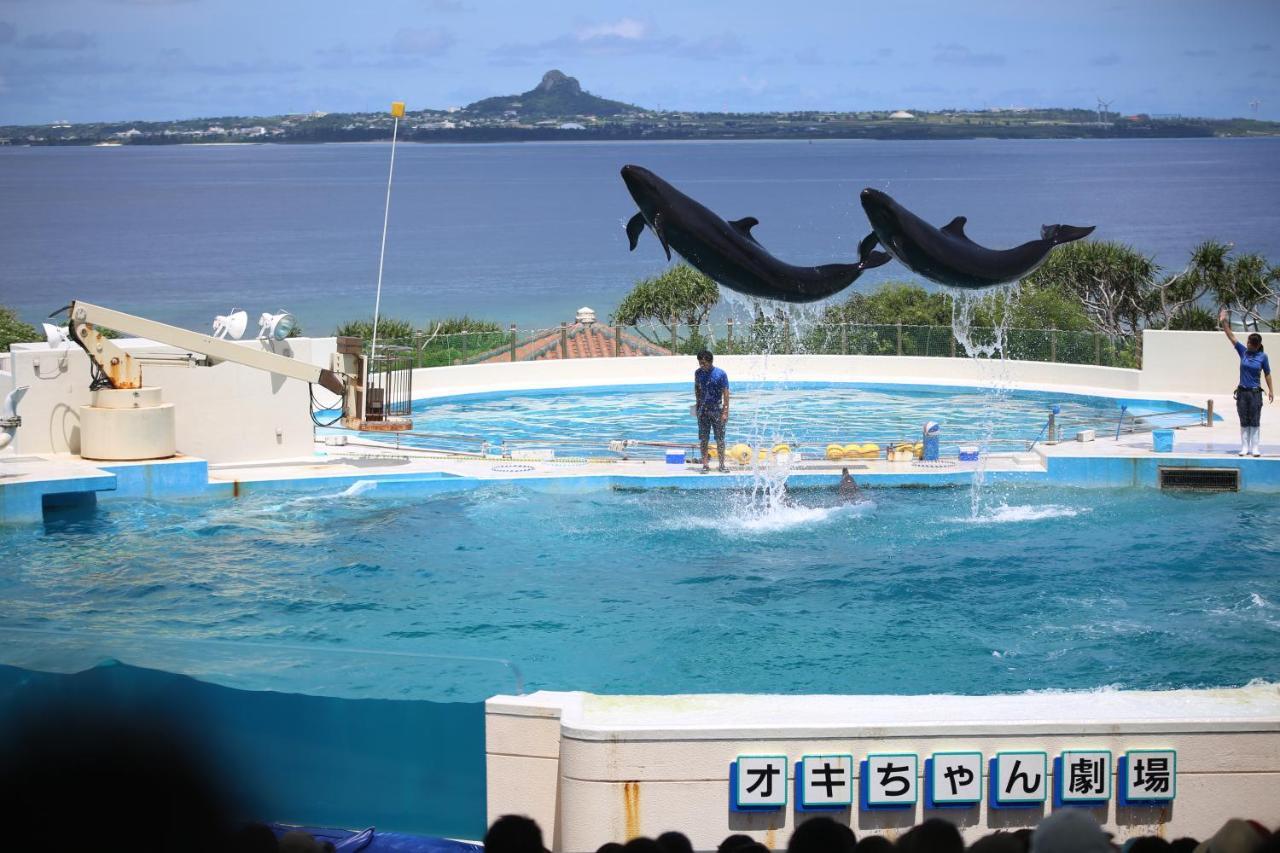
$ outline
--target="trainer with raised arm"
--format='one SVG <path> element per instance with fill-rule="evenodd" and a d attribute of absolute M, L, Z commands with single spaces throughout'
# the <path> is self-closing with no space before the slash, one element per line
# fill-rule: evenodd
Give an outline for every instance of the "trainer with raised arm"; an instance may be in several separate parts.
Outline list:
<path fill-rule="evenodd" d="M 1265 375 L 1267 390 L 1267 403 L 1274 403 L 1274 393 L 1268 356 L 1264 352 L 1261 335 L 1255 332 L 1249 335 L 1246 345 L 1240 344 L 1230 327 L 1228 309 L 1222 308 L 1219 315 L 1221 327 L 1235 349 L 1240 359 L 1239 383 L 1235 391 L 1235 395 L 1241 428 L 1241 444 L 1239 456 L 1260 456 L 1260 418 L 1262 406 L 1262 394 L 1261 379 Z"/>
<path fill-rule="evenodd" d="M 725 430 L 729 414 L 730 389 L 727 374 L 721 369 L 713 366 L 713 353 L 704 349 L 697 354 L 698 366 L 694 376 L 695 410 L 697 420 L 703 472 L 709 472 L 708 444 L 711 431 L 715 432 L 718 454 L 718 470 L 722 473 L 726 471 L 725 461 L 726 455 Z"/>

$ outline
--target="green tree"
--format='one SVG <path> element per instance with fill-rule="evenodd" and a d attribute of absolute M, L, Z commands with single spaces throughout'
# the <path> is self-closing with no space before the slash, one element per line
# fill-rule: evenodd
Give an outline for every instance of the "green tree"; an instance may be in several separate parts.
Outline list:
<path fill-rule="evenodd" d="M 13 309 L 6 306 L 0 305 L 0 352 L 8 352 L 11 343 L 41 342 L 44 337 L 35 327 L 20 320 Z"/>
<path fill-rule="evenodd" d="M 1026 280 L 1034 288 L 1050 289 L 1072 295 L 1078 300 L 1093 327 L 1106 334 L 1118 337 L 1138 335 L 1151 306 L 1150 296 L 1159 268 L 1151 258 L 1124 244 L 1106 241 L 1080 241 L 1060 246 L 1051 253 L 1047 261 Z"/>
<path fill-rule="evenodd" d="M 1214 331 L 1219 328 L 1216 315 L 1211 311 L 1203 306 L 1193 305 L 1184 308 L 1172 317 L 1166 328 L 1179 331 Z"/>
<path fill-rule="evenodd" d="M 891 325 L 900 322 L 904 325 L 935 326 L 950 326 L 952 313 L 951 298 L 944 291 L 929 292 L 919 285 L 907 282 L 887 282 L 870 294 L 854 293 L 844 302 L 828 307 L 823 316 L 824 323 L 870 325 Z"/>
<path fill-rule="evenodd" d="M 413 338 L 416 330 L 411 322 L 403 319 L 387 317 L 380 317 L 378 321 L 378 335 L 380 340 L 395 341 L 407 341 Z M 353 320 L 342 323 L 335 329 L 335 336 L 343 336 L 356 337 L 366 341 L 371 340 L 373 335 L 373 318 L 365 320 Z"/>
<path fill-rule="evenodd" d="M 690 346 L 701 346 L 700 327 L 719 300 L 719 288 L 713 280 L 687 264 L 680 263 L 667 269 L 658 276 L 642 279 L 636 283 L 611 316 L 611 323 L 635 326 L 645 322 L 660 323 L 667 331 L 667 341 L 676 334 L 679 324 L 690 327 Z"/>
<path fill-rule="evenodd" d="M 1009 315 L 1008 327 L 1014 329 L 1084 331 L 1091 328 L 1090 320 L 1078 298 L 1058 286 L 1027 283 L 1022 285 L 1010 301 L 990 296 L 986 297 L 975 310 L 975 322 L 981 325 L 1001 324 L 1004 320 L 1006 311 Z"/>

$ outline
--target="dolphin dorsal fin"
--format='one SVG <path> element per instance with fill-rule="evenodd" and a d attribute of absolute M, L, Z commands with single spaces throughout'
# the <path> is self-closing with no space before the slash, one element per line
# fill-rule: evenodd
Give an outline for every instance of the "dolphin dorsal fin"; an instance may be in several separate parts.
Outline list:
<path fill-rule="evenodd" d="M 749 216 L 741 219 L 727 223 L 739 233 L 753 242 L 758 242 L 751 232 L 752 228 L 760 222 L 755 218 Z"/>
<path fill-rule="evenodd" d="M 964 231 L 964 227 L 967 222 L 967 218 L 963 216 L 957 216 L 949 223 L 941 229 L 942 232 L 959 239 L 968 241 L 969 239 Z"/>

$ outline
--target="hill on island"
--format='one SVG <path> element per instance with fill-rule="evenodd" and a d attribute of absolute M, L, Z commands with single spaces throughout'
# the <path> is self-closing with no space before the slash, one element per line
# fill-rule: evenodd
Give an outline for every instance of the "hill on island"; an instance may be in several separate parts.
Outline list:
<path fill-rule="evenodd" d="M 645 112 L 642 108 L 627 103 L 600 98 L 582 90 L 578 80 L 556 69 L 546 73 L 537 87 L 518 95 L 490 97 L 467 105 L 463 110 L 469 114 L 479 116 L 499 116 L 512 110 L 522 117 L 605 116 Z"/>

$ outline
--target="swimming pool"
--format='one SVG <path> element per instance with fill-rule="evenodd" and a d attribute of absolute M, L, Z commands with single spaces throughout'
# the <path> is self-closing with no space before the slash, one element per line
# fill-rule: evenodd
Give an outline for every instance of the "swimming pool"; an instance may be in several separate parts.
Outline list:
<path fill-rule="evenodd" d="M 1153 490 L 990 485 L 981 514 L 972 517 L 969 488 L 871 489 L 865 503 L 843 504 L 831 489 L 799 489 L 771 502 L 745 488 L 707 491 L 608 489 L 554 495 L 503 483 L 458 493 L 388 497 L 369 483 L 329 494 L 255 493 L 236 501 L 118 501 L 85 513 L 52 513 L 43 525 L 0 529 L 0 625 L 132 638 L 142 653 L 181 637 L 281 645 L 288 650 L 274 657 L 250 649 L 234 666 L 193 646 L 183 661 L 180 643 L 162 659 L 123 659 L 238 686 L 339 696 L 471 701 L 514 690 L 508 673 L 454 659 L 401 661 L 342 650 L 510 659 L 520 665 L 526 689 L 578 689 L 606 693 L 754 692 L 809 693 L 996 693 L 1028 690 L 1221 686 L 1280 679 L 1280 534 L 1273 522 L 1274 498 L 1254 493 L 1181 497 Z"/>
<path fill-rule="evenodd" d="M 1161 424 L 1199 422 L 1199 410 L 1174 402 L 972 387 L 814 382 L 743 382 L 733 383 L 728 441 L 780 440 L 809 443 L 918 440 L 925 421 L 939 421 L 946 439 L 989 436 L 1030 441 L 1041 431 L 1054 404 L 1061 408 L 1057 420 L 1066 438 L 1083 426 L 1096 426 L 1101 433 L 1114 428 L 1124 403 L 1130 416 L 1178 412 L 1182 418 L 1162 418 Z M 414 408 L 414 430 L 433 433 L 476 435 L 495 445 L 505 441 L 533 442 L 563 439 L 601 447 L 612 439 L 678 442 L 696 441 L 696 425 L 690 414 L 691 383 L 487 393 L 416 401 Z"/>

